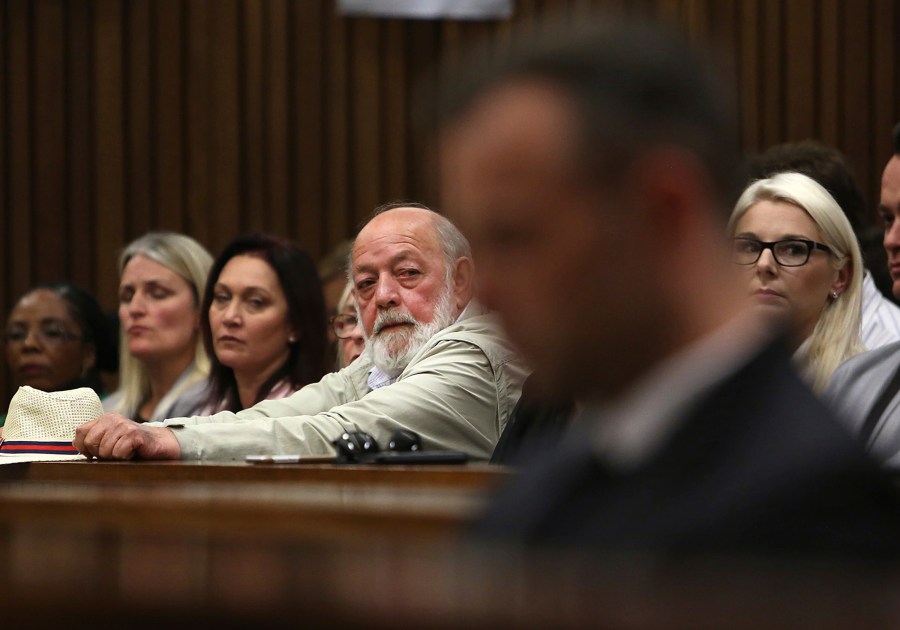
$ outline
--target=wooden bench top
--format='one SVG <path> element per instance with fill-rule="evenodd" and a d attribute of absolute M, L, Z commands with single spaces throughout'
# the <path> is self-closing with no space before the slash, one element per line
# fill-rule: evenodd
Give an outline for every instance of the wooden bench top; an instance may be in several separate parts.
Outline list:
<path fill-rule="evenodd" d="M 485 464 L 393 466 L 379 465 L 291 464 L 280 465 L 212 462 L 146 461 L 114 462 L 110 461 L 66 461 L 60 462 L 35 462 L 0 465 L 0 481 L 31 481 L 77 483 L 205 482 L 262 482 L 271 483 L 288 482 L 383 483 L 393 485 L 438 485 L 465 488 L 491 488 L 508 478 L 511 469 Z"/>

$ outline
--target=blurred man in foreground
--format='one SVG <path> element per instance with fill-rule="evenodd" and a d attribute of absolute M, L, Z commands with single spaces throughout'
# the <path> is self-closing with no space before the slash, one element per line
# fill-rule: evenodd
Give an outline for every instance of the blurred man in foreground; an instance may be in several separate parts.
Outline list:
<path fill-rule="evenodd" d="M 734 123 L 727 99 L 703 62 L 675 38 L 647 26 L 616 23 L 581 36 L 567 31 L 525 45 L 509 59 L 457 88 L 446 100 L 441 137 L 442 182 L 446 206 L 469 237 L 478 258 L 480 297 L 498 312 L 548 393 L 575 396 L 586 407 L 561 443 L 537 458 L 491 509 L 477 531 L 489 539 L 660 553 L 832 554 L 874 558 L 893 557 L 900 549 L 900 506 L 893 489 L 792 371 L 789 356 L 770 324 L 743 310 L 725 231 L 736 164 Z"/>

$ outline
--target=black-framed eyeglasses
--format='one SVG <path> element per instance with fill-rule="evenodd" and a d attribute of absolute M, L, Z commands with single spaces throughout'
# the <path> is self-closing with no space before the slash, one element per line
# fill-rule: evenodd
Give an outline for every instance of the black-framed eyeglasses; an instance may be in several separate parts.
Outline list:
<path fill-rule="evenodd" d="M 57 324 L 45 324 L 34 329 L 22 327 L 15 327 L 2 332 L 2 341 L 7 344 L 19 344 L 24 343 L 28 336 L 33 333 L 36 339 L 44 346 L 55 346 L 67 341 L 80 341 L 85 340 L 83 336 L 72 332 Z"/>
<path fill-rule="evenodd" d="M 771 242 L 765 242 L 747 237 L 734 237 L 731 257 L 736 264 L 747 265 L 755 264 L 759 259 L 763 251 L 767 249 L 771 250 L 776 263 L 785 267 L 797 267 L 805 265 L 809 260 L 813 251 L 817 249 L 830 254 L 835 252 L 828 246 L 808 239 L 787 239 Z"/>
<path fill-rule="evenodd" d="M 335 315 L 330 318 L 329 322 L 336 336 L 341 339 L 349 338 L 358 325 L 358 318 L 354 315 Z"/>

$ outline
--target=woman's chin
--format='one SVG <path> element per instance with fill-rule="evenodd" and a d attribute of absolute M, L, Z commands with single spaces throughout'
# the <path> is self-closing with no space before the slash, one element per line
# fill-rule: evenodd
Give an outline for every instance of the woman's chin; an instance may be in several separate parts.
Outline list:
<path fill-rule="evenodd" d="M 756 303 L 753 310 L 770 326 L 782 328 L 792 325 L 789 309 L 782 305 L 773 304 L 769 302 L 765 303 Z"/>

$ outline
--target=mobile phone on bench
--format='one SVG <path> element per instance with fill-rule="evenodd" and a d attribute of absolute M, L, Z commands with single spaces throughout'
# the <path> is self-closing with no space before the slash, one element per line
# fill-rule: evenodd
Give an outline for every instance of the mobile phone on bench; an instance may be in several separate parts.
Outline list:
<path fill-rule="evenodd" d="M 387 451 L 376 453 L 372 457 L 372 461 L 377 464 L 383 464 L 387 465 L 394 464 L 462 464 L 468 462 L 469 458 L 468 454 L 458 451 Z"/>

